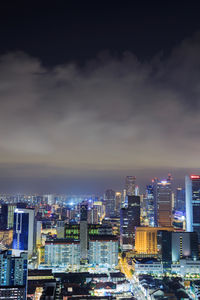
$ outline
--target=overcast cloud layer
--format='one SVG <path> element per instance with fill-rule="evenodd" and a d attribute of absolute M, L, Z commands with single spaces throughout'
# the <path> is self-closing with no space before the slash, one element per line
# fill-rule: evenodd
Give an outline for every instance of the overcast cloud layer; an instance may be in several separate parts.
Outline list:
<path fill-rule="evenodd" d="M 128 52 L 119 57 L 113 57 L 106 53 L 100 55 L 95 59 L 88 62 L 81 68 L 74 64 L 62 65 L 50 70 L 44 68 L 39 60 L 21 52 L 7 54 L 0 57 L 0 159 L 1 173 L 0 177 L 4 182 L 10 178 L 29 178 L 33 181 L 37 178 L 45 178 L 46 182 L 65 176 L 69 177 L 73 174 L 82 174 L 79 178 L 86 176 L 89 184 L 91 174 L 101 174 L 120 172 L 124 174 L 128 172 L 137 176 L 137 170 L 150 170 L 196 169 L 200 168 L 200 34 L 196 34 L 193 38 L 185 40 L 171 53 L 170 57 L 163 59 L 161 55 L 157 55 L 150 63 L 140 63 L 134 54 Z"/>

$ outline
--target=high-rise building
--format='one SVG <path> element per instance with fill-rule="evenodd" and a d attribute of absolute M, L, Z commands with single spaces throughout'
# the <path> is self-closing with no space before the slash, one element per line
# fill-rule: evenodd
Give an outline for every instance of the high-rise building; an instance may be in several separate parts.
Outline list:
<path fill-rule="evenodd" d="M 71 267 L 76 267 L 80 265 L 80 245 L 79 241 L 56 239 L 54 240 L 49 240 L 45 242 L 45 264 L 48 266 L 52 266 Z"/>
<path fill-rule="evenodd" d="M 153 181 L 153 187 L 154 207 L 154 226 L 161 227 L 170 227 L 172 223 L 172 195 L 171 180 L 171 176 L 169 176 L 167 180 L 165 180 L 159 181 L 156 177 Z"/>
<path fill-rule="evenodd" d="M 174 232 L 166 231 L 167 230 L 158 232 L 158 242 L 160 246 L 161 252 L 161 256 L 164 266 L 166 269 L 170 269 L 171 267 L 172 262 L 177 262 L 181 260 L 182 259 L 190 259 L 195 261 L 199 259 L 198 248 L 198 237 L 197 233 L 193 232 Z"/>
<path fill-rule="evenodd" d="M 127 199 L 126 193 L 126 189 L 123 189 L 122 196 L 122 201 L 121 208 L 125 207 L 126 205 L 126 197 Z"/>
<path fill-rule="evenodd" d="M 176 190 L 176 195 L 175 208 L 177 211 L 181 211 L 181 212 L 185 213 L 185 189 L 184 189 L 180 187 L 179 186 Z"/>
<path fill-rule="evenodd" d="M 115 211 L 118 216 L 120 214 L 120 210 L 122 205 L 122 194 L 120 192 L 116 192 L 115 195 Z"/>
<path fill-rule="evenodd" d="M 52 205 L 55 204 L 55 196 L 52 194 L 48 194 L 43 196 L 44 200 L 48 205 Z"/>
<path fill-rule="evenodd" d="M 80 207 L 80 263 L 83 264 L 87 263 L 88 259 L 88 221 L 87 223 L 88 215 L 88 205 L 83 203 L 82 203 Z"/>
<path fill-rule="evenodd" d="M 65 235 L 65 222 L 63 221 L 59 221 L 61 220 L 57 221 L 57 227 L 56 225 L 57 233 L 57 238 L 60 239 L 64 239 Z"/>
<path fill-rule="evenodd" d="M 111 190 L 113 189 L 109 189 L 105 191 L 104 198 L 106 210 L 106 217 L 109 217 L 115 215 L 115 191 Z"/>
<path fill-rule="evenodd" d="M 98 224 L 99 222 L 98 207 L 99 206 L 93 205 L 93 207 L 89 209 L 88 210 L 88 223 L 91 224 Z"/>
<path fill-rule="evenodd" d="M 27 253 L 20 253 L 20 256 L 13 256 L 11 251 L 8 250 L 0 252 L 0 286 L 26 286 L 27 278 Z"/>
<path fill-rule="evenodd" d="M 135 195 L 135 183 L 136 177 L 134 176 L 126 176 L 125 187 L 126 191 L 126 195 L 128 196 L 132 196 Z"/>
<path fill-rule="evenodd" d="M 191 175 L 190 177 L 186 175 L 185 181 L 185 185 L 186 205 L 186 230 L 188 231 L 192 231 L 197 232 L 199 240 L 200 242 L 200 175 Z"/>
<path fill-rule="evenodd" d="M 1 205 L 0 214 L 0 227 L 4 229 L 9 229 L 13 228 L 14 222 L 14 210 L 16 209 L 16 205 L 14 204 L 3 204 Z"/>
<path fill-rule="evenodd" d="M 135 250 L 137 254 L 142 255 L 154 255 L 159 253 L 157 238 L 157 235 L 158 231 L 163 231 L 161 230 L 170 231 L 174 231 L 174 228 L 172 227 L 167 228 L 153 227 L 136 227 L 135 238 Z"/>
<path fill-rule="evenodd" d="M 153 187 L 152 185 L 149 185 L 146 187 L 146 191 L 144 199 L 145 205 L 145 209 L 146 217 L 148 221 L 148 225 L 153 227 L 155 222 L 154 221 L 154 198 Z"/>
<path fill-rule="evenodd" d="M 122 208 L 120 212 L 120 240 L 121 248 L 124 250 L 133 249 L 134 245 L 134 240 L 135 228 L 136 226 L 140 226 L 140 197 L 138 196 L 128 196 L 128 205 L 126 208 Z"/>
<path fill-rule="evenodd" d="M 41 245 L 41 238 L 42 226 L 42 222 L 40 221 L 36 221 L 36 244 L 37 246 Z"/>
<path fill-rule="evenodd" d="M 118 240 L 115 236 L 101 235 L 95 235 L 90 237 L 89 246 L 89 263 L 95 266 L 97 265 L 101 267 L 113 268 L 118 265 Z"/>
<path fill-rule="evenodd" d="M 35 216 L 34 210 L 32 209 L 20 209 L 16 208 L 14 214 L 14 218 L 13 239 L 13 253 L 18 254 L 21 252 L 28 251 L 28 256 L 30 257 L 33 253 L 35 248 L 36 240 Z"/>

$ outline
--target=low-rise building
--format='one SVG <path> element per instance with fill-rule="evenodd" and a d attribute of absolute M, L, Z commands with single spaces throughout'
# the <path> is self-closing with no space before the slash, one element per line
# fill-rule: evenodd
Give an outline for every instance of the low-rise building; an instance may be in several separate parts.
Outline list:
<path fill-rule="evenodd" d="M 178 274 L 183 276 L 193 274 L 191 275 L 198 274 L 199 276 L 200 272 L 200 261 L 196 261 L 192 260 L 182 259 L 180 262 L 172 264 L 171 267 L 171 272 L 174 273 Z"/>
<path fill-rule="evenodd" d="M 135 263 L 135 273 L 138 274 L 162 274 L 163 272 L 163 264 L 160 262 L 154 262 L 150 263 Z"/>

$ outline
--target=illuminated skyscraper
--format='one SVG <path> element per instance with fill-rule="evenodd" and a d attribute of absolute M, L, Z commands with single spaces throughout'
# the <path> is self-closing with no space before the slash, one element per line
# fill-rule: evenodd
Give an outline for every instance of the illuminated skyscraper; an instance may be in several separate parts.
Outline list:
<path fill-rule="evenodd" d="M 122 204 L 122 194 L 120 192 L 116 192 L 115 195 L 115 210 L 117 214 L 118 215 L 119 215 Z"/>
<path fill-rule="evenodd" d="M 122 208 L 120 212 L 120 240 L 121 248 L 124 250 L 133 249 L 134 245 L 134 240 L 135 228 L 136 226 L 140 226 L 140 197 L 138 196 L 128 196 L 128 205 L 126 208 Z"/>
<path fill-rule="evenodd" d="M 126 189 L 123 189 L 122 198 L 122 205 L 121 206 L 122 208 L 125 207 L 126 203 Z"/>
<path fill-rule="evenodd" d="M 134 176 L 126 176 L 125 187 L 126 191 L 126 195 L 128 196 L 132 196 L 135 195 L 135 183 L 136 177 Z"/>
<path fill-rule="evenodd" d="M 146 189 L 146 193 L 145 197 L 146 203 L 146 214 L 148 221 L 149 226 L 154 226 L 155 222 L 154 217 L 154 200 L 153 187 L 152 185 L 148 185 Z"/>
<path fill-rule="evenodd" d="M 16 257 L 12 255 L 11 251 L 5 250 L 7 251 L 4 251 L 0 252 L 0 286 L 13 286 L 11 287 L 18 286 L 26 286 L 27 278 L 27 253 L 20 253 L 20 255 Z"/>
<path fill-rule="evenodd" d="M 176 200 L 175 209 L 178 211 L 182 211 L 184 214 L 185 210 L 185 189 L 184 189 L 180 187 L 179 186 L 176 190 Z"/>
<path fill-rule="evenodd" d="M 0 227 L 6 229 L 8 229 L 13 228 L 14 220 L 14 210 L 16 209 L 16 205 L 14 204 L 3 204 L 1 205 L 0 222 Z"/>
<path fill-rule="evenodd" d="M 174 231 L 174 228 L 172 227 L 166 228 L 168 227 L 162 227 L 164 228 L 158 227 L 138 227 L 136 228 L 135 237 L 135 251 L 139 254 L 158 254 L 157 236 L 158 232 L 163 230 L 166 231 Z"/>
<path fill-rule="evenodd" d="M 104 199 L 106 208 L 106 217 L 109 217 L 115 215 L 115 191 L 111 190 L 113 189 L 110 189 L 106 190 L 106 191 L 104 195 Z"/>
<path fill-rule="evenodd" d="M 80 211 L 80 263 L 82 264 L 87 263 L 88 259 L 88 224 L 87 220 L 88 216 L 88 211 L 87 213 L 88 208 L 87 204 L 81 204 Z"/>
<path fill-rule="evenodd" d="M 154 179 L 153 184 L 154 205 L 154 226 L 161 227 L 170 227 L 172 223 L 172 194 L 171 181 L 171 177 L 169 176 L 167 180 L 164 180 L 160 181 L 156 178 Z"/>
<path fill-rule="evenodd" d="M 19 254 L 19 253 L 24 251 L 28 251 L 28 255 L 29 257 L 32 255 L 35 248 L 36 238 L 35 218 L 35 214 L 33 209 L 20 209 L 16 208 L 15 210 L 14 217 L 13 239 L 13 253 L 15 254 Z"/>
<path fill-rule="evenodd" d="M 186 230 L 188 231 L 197 232 L 199 240 L 200 242 L 200 175 L 191 175 L 190 177 L 186 176 L 185 180 L 185 184 L 186 204 Z"/>

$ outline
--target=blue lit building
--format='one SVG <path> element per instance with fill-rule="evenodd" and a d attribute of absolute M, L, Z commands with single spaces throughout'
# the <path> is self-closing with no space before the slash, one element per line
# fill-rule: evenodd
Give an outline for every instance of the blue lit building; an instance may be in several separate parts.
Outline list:
<path fill-rule="evenodd" d="M 146 189 L 146 196 L 145 194 L 146 200 L 146 210 L 147 218 L 149 223 L 149 227 L 150 226 L 154 227 L 155 222 L 154 219 L 154 198 L 153 187 L 152 185 L 148 185 Z"/>
<path fill-rule="evenodd" d="M 36 239 L 35 221 L 34 214 L 34 210 L 30 209 L 20 209 L 16 208 L 15 210 L 14 217 L 13 238 L 13 253 L 18 254 L 22 251 L 28 251 L 28 256 L 30 257 L 33 253 L 35 247 Z"/>
<path fill-rule="evenodd" d="M 181 212 L 185 213 L 185 189 L 184 189 L 180 187 L 179 186 L 176 190 L 176 203 L 175 208 L 177 211 L 181 211 Z"/>

